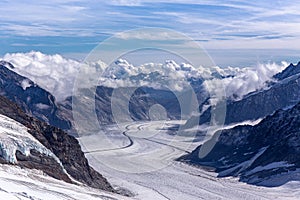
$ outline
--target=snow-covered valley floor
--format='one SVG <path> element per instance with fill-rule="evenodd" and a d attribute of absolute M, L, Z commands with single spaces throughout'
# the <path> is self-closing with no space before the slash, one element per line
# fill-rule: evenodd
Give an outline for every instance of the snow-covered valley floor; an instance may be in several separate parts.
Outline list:
<path fill-rule="evenodd" d="M 101 133 L 82 136 L 80 139 L 82 146 L 91 165 L 106 177 L 115 186 L 128 189 L 135 194 L 134 198 L 141 199 L 157 200 L 162 199 L 180 200 L 184 199 L 188 200 L 209 199 L 299 199 L 300 195 L 300 182 L 290 182 L 280 187 L 273 188 L 259 187 L 239 182 L 236 178 L 216 178 L 216 173 L 210 172 L 175 161 L 174 160 L 187 152 L 191 151 L 202 142 L 193 142 L 192 138 L 167 134 L 166 128 L 181 122 L 178 121 L 167 121 L 151 122 L 139 122 L 124 124 L 118 126 L 106 126 Z"/>

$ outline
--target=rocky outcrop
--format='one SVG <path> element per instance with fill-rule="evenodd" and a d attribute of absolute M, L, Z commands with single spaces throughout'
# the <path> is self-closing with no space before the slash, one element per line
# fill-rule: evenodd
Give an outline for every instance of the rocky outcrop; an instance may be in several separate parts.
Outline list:
<path fill-rule="evenodd" d="M 31 150 L 29 155 L 27 156 L 23 154 L 19 151 L 16 152 L 16 157 L 18 161 L 18 166 L 19 166 L 31 169 L 37 169 L 42 171 L 48 175 L 55 178 L 60 180 L 64 180 L 66 182 L 72 183 L 72 181 L 68 175 L 67 175 L 63 169 L 55 159 L 51 157 L 36 151 L 37 150 Z"/>
<path fill-rule="evenodd" d="M 282 80 L 292 76 L 300 73 L 300 62 L 296 65 L 295 65 L 291 63 L 286 69 L 279 73 L 274 76 L 274 78 L 278 80 Z"/>
<path fill-rule="evenodd" d="M 284 176 L 300 168 L 300 131 L 299 127 L 300 121 L 300 103 L 295 106 L 287 110 L 280 110 L 262 120 L 258 125 L 252 126 L 238 126 L 234 128 L 214 134 L 220 134 L 214 147 L 205 157 L 201 158 L 199 156 L 200 149 L 204 146 L 200 146 L 191 153 L 180 158 L 178 160 L 194 164 L 213 168 L 218 172 L 220 177 L 229 176 L 233 176 L 240 177 L 240 180 L 249 183 L 259 185 L 277 186 L 291 180 L 293 177 Z M 281 181 L 267 181 L 275 176 L 281 176 L 286 177 L 278 179 Z"/>
<path fill-rule="evenodd" d="M 42 122 L 33 117 L 26 114 L 14 103 L 2 96 L 0 96 L 0 114 L 4 115 L 22 124 L 28 128 L 28 132 L 32 134 L 38 141 L 52 152 L 58 157 L 67 173 L 72 176 L 75 180 L 92 187 L 110 191 L 114 191 L 114 190 L 104 177 L 89 166 L 88 162 L 84 155 L 78 142 L 74 137 L 69 135 L 58 128 L 51 126 L 44 122 Z M 18 151 L 16 156 L 21 166 L 32 168 L 40 169 L 49 175 L 69 182 L 72 181 L 61 172 L 61 167 L 58 167 L 56 162 L 45 156 L 33 151 L 28 158 L 19 152 Z"/>

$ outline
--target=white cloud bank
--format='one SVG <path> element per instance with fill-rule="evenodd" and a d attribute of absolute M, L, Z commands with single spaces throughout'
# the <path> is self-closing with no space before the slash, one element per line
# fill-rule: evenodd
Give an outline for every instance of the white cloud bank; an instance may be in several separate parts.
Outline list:
<path fill-rule="evenodd" d="M 64 100 L 67 97 L 72 95 L 73 84 L 82 64 L 75 60 L 63 58 L 62 56 L 57 54 L 53 55 L 47 55 L 39 52 L 32 51 L 28 53 L 18 53 L 6 54 L 2 59 L 9 62 L 14 65 L 13 71 L 17 72 L 17 73 L 30 79 L 41 87 L 45 89 L 54 95 L 58 101 Z M 90 63 L 90 67 L 89 70 L 93 73 L 97 69 L 106 67 L 100 62 L 98 63 Z"/>
<path fill-rule="evenodd" d="M 204 78 L 207 90 L 212 94 L 225 90 L 227 97 L 231 98 L 240 99 L 246 94 L 266 87 L 266 82 L 272 80 L 273 75 L 283 70 L 288 64 L 284 62 L 280 65 L 274 64 L 259 64 L 255 67 L 241 68 L 228 67 L 224 68 L 217 67 L 207 68 L 200 67 L 196 68 L 188 64 L 179 64 L 170 60 L 163 63 L 148 63 L 138 66 L 134 66 L 125 60 L 119 59 L 115 64 L 108 67 L 103 62 L 99 61 L 95 63 L 87 63 L 84 65 L 78 61 L 64 58 L 58 54 L 52 55 L 48 55 L 38 52 L 33 51 L 28 53 L 18 53 L 6 54 L 2 59 L 11 63 L 15 66 L 14 71 L 30 79 L 54 95 L 58 101 L 62 101 L 67 97 L 72 95 L 75 79 L 83 66 L 88 70 L 88 74 L 102 74 L 99 78 L 99 84 L 111 87 L 134 86 L 151 86 L 155 88 L 167 87 L 172 90 L 180 90 L 189 82 L 185 81 L 189 78 Z M 217 78 L 213 78 L 217 75 L 221 77 L 228 77 L 223 79 Z"/>
<path fill-rule="evenodd" d="M 266 87 L 268 82 L 272 80 L 274 75 L 280 72 L 288 66 L 288 63 L 282 62 L 280 66 L 274 63 L 262 64 L 258 64 L 254 67 L 243 68 L 237 72 L 235 76 L 222 79 L 214 79 L 205 81 L 205 85 L 208 91 L 212 94 L 221 94 L 225 91 L 226 97 L 236 100 L 240 99 L 245 95 L 249 93 Z"/>

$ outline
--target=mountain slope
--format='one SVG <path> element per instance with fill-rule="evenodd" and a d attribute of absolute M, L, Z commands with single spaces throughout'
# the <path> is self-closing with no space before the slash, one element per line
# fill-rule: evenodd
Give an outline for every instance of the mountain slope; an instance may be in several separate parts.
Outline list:
<path fill-rule="evenodd" d="M 210 152 L 203 158 L 199 158 L 199 153 L 202 146 L 200 146 L 191 153 L 182 157 L 179 160 L 190 163 L 214 168 L 218 172 L 220 177 L 227 176 L 235 176 L 240 177 L 240 180 L 252 184 L 274 186 L 281 185 L 288 181 L 293 180 L 294 177 L 288 177 L 288 173 L 297 173 L 300 167 L 300 131 L 299 127 L 300 121 L 300 103 L 295 106 L 287 110 L 280 110 L 262 120 L 258 125 L 252 126 L 238 126 L 234 128 L 215 133 L 215 135 L 221 134 L 219 137 L 213 137 L 212 140 L 217 140 L 216 144 Z M 276 182 L 270 182 L 269 179 L 278 176 L 282 177 Z"/>
<path fill-rule="evenodd" d="M 58 179 L 63 180 L 70 183 L 73 182 L 71 177 L 65 170 L 61 162 L 51 151 L 46 148 L 33 137 L 27 130 L 25 126 L 3 115 L 0 115 L 0 150 L 1 154 L 0 161 L 1 163 L 12 164 L 16 164 L 19 166 L 34 169 L 38 169 L 42 170 L 47 174 Z"/>
<path fill-rule="evenodd" d="M 56 104 L 54 96 L 50 94 L 50 93 L 43 89 L 27 78 L 20 75 L 16 73 L 11 70 L 14 66 L 8 62 L 2 61 L 0 63 L 0 94 L 5 97 L 14 102 L 24 111 L 28 114 L 33 116 L 56 127 L 66 130 L 70 129 L 71 124 L 69 120 L 62 117 L 59 113 L 59 109 L 57 104 Z"/>
<path fill-rule="evenodd" d="M 67 173 L 73 178 L 78 181 L 92 187 L 101 189 L 109 191 L 113 191 L 113 189 L 104 177 L 100 174 L 90 167 L 87 160 L 84 155 L 78 142 L 74 137 L 69 135 L 61 130 L 55 127 L 51 126 L 32 117 L 27 115 L 15 104 L 4 97 L 0 95 L 0 114 L 4 115 L 22 124 L 28 128 L 28 132 L 35 138 L 45 147 L 52 152 L 59 159 Z M 34 151 L 30 151 L 31 154 L 27 154 L 27 157 L 17 152 L 16 155 L 19 160 L 27 162 L 27 165 L 24 164 L 25 167 L 34 168 L 30 162 L 32 163 L 37 161 L 41 161 L 40 166 L 45 159 L 35 159 L 41 155 Z M 51 171 L 46 174 L 52 175 Z M 53 177 L 58 178 L 54 174 Z M 54 167 L 52 170 L 56 170 Z"/>

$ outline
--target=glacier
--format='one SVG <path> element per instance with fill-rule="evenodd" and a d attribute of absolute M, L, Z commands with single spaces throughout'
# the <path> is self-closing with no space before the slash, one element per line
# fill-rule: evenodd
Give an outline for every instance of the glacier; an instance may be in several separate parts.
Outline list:
<path fill-rule="evenodd" d="M 234 177 L 219 178 L 217 173 L 209 171 L 205 169 L 179 162 L 173 160 L 193 149 L 202 142 L 200 141 L 195 141 L 188 137 L 181 137 L 174 135 L 168 133 L 167 128 L 175 125 L 185 123 L 182 121 L 152 121 L 150 122 L 141 122 L 127 123 L 116 125 L 108 125 L 102 128 L 105 130 L 105 137 L 99 133 L 91 134 L 86 135 L 79 138 L 81 144 L 91 165 L 102 172 L 115 187 L 121 187 L 126 188 L 135 194 L 134 198 L 138 199 L 147 200 L 157 199 L 158 200 L 179 200 L 186 199 L 190 200 L 207 199 L 228 199 L 237 200 L 244 199 L 248 200 L 257 199 L 269 200 L 278 199 L 297 199 L 300 195 L 300 181 L 292 181 L 279 187 L 260 187 L 239 182 L 238 178 Z M 127 137 L 119 133 L 125 132 Z M 99 134 L 104 138 L 100 140 Z M 128 140 L 128 136 L 133 141 Z M 290 174 L 290 176 L 295 176 L 295 174 Z M 268 168 L 273 166 L 264 166 Z"/>

